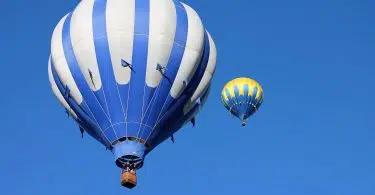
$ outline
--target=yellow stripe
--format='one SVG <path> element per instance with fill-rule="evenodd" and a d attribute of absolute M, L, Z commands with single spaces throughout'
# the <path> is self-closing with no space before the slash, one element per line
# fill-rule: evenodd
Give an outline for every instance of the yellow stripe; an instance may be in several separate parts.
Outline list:
<path fill-rule="evenodd" d="M 225 92 L 225 87 L 222 91 L 222 98 L 226 101 L 228 101 L 228 98 Z"/>

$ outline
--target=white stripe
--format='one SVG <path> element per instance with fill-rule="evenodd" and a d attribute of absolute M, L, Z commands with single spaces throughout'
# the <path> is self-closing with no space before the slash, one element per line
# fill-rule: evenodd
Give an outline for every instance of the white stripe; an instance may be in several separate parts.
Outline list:
<path fill-rule="evenodd" d="M 78 5 L 73 13 L 71 21 L 71 27 L 70 31 L 74 53 L 80 68 L 85 78 L 91 89 L 91 90 L 95 91 L 100 89 L 102 85 L 97 62 L 94 44 L 93 32 L 92 19 L 94 0 L 87 0 L 83 1 Z M 92 77 L 93 83 L 91 80 L 90 75 L 88 70 L 92 71 Z M 101 37 L 95 37 L 97 39 Z"/>
<path fill-rule="evenodd" d="M 210 48 L 210 52 L 207 66 L 201 81 L 187 104 L 185 105 L 184 109 L 184 113 L 188 113 L 193 107 L 194 106 L 197 99 L 203 95 L 203 94 L 210 85 L 211 83 L 212 77 L 214 73 L 216 66 L 216 62 L 217 52 L 215 44 L 210 34 L 207 32 L 209 40 Z"/>
<path fill-rule="evenodd" d="M 208 62 L 206 69 L 201 81 L 198 86 L 193 95 L 191 98 L 194 102 L 199 96 L 201 96 L 209 85 L 207 84 L 209 84 L 211 80 L 216 67 L 216 62 L 217 52 L 215 44 L 210 34 L 207 31 L 209 42 L 210 47 L 210 51 L 209 55 Z"/>
<path fill-rule="evenodd" d="M 171 96 L 176 99 L 183 91 L 186 87 L 183 82 L 185 81 L 188 83 L 191 79 L 198 67 L 202 54 L 203 56 L 204 36 L 204 30 L 203 25 L 200 18 L 196 12 L 190 7 L 185 4 L 183 4 L 186 10 L 188 19 L 188 25 L 187 40 L 185 49 L 183 57 L 176 77 L 171 90 Z"/>
<path fill-rule="evenodd" d="M 54 80 L 51 67 L 51 58 L 50 56 L 48 63 L 48 75 L 50 84 L 53 92 L 59 101 L 74 118 L 76 119 L 77 117 L 76 113 L 73 111 L 69 105 L 65 100 L 58 88 Z"/>
<path fill-rule="evenodd" d="M 215 43 L 212 37 L 208 31 L 206 31 L 209 39 L 210 49 L 210 53 L 208 61 L 207 69 L 206 70 L 213 75 L 215 71 L 216 67 L 217 53 L 217 51 Z"/>
<path fill-rule="evenodd" d="M 150 12 L 149 33 L 148 54 L 146 76 L 146 82 L 147 86 L 154 88 L 159 85 L 162 75 L 156 69 L 158 62 L 161 66 L 166 67 L 170 56 L 173 45 L 174 38 L 176 30 L 176 19 L 177 19 L 175 7 L 173 1 L 169 0 L 150 0 Z"/>
<path fill-rule="evenodd" d="M 74 80 L 67 63 L 64 52 L 62 42 L 62 33 L 63 25 L 66 19 L 67 15 L 63 17 L 55 28 L 52 36 L 51 43 L 51 57 L 53 61 L 57 74 L 64 86 L 68 84 L 70 91 L 71 95 L 75 101 L 79 104 L 81 104 L 83 99 L 81 94 Z"/>
<path fill-rule="evenodd" d="M 135 0 L 111 0 L 107 2 L 106 15 L 107 33 L 112 63 L 116 81 L 120 84 L 125 84 L 129 83 L 131 75 L 131 69 L 127 67 L 123 67 L 121 64 L 122 59 L 131 64 L 132 64 L 133 40 L 134 29 L 135 11 Z"/>

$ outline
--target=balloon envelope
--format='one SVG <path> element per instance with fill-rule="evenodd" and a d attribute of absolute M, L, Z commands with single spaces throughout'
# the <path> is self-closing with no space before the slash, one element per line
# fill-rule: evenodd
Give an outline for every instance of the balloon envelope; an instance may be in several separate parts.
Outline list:
<path fill-rule="evenodd" d="M 131 162 L 139 168 L 143 165 L 143 160 L 146 154 L 174 133 L 195 116 L 207 98 L 216 62 L 216 50 L 214 42 L 210 35 L 205 29 L 199 16 L 192 8 L 181 2 L 169 0 L 88 0 L 80 2 L 73 12 L 67 14 L 60 21 L 53 32 L 48 70 L 51 87 L 57 98 L 76 122 L 82 130 L 86 132 L 113 152 L 116 158 L 116 164 L 122 168 L 126 162 Z"/>
<path fill-rule="evenodd" d="M 222 101 L 226 109 L 233 115 L 243 121 L 244 126 L 246 119 L 252 115 L 258 110 L 262 103 L 264 94 L 262 88 L 258 82 L 252 79 L 244 77 L 239 77 L 241 78 L 236 78 L 228 82 L 224 87 L 222 91 Z"/>

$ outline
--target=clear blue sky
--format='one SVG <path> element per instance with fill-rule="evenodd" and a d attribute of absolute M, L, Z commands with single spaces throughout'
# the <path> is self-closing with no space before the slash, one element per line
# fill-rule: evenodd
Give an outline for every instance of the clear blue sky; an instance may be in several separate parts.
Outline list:
<path fill-rule="evenodd" d="M 0 114 L 1 131 L 0 142 L 0 194 L 19 195 L 134 194 L 177 195 L 208 194 L 223 195 L 234 194 L 259 195 L 375 195 L 375 105 L 374 101 L 375 65 L 375 0 L 266 0 L 262 1 L 236 0 L 188 0 L 188 4 L 197 10 L 216 42 L 218 50 L 218 63 L 211 94 L 206 105 L 198 117 L 196 128 L 186 127 L 175 136 L 176 141 L 174 145 L 168 140 L 151 153 L 146 159 L 145 165 L 139 172 L 139 185 L 130 191 L 121 187 L 119 182 L 120 172 L 115 165 L 113 156 L 91 138 L 85 136 L 83 140 L 73 121 L 69 120 L 50 90 L 47 73 L 47 62 L 50 50 L 50 40 L 53 29 L 60 18 L 77 4 L 77 0 L 13 0 L 3 2 L 0 17 L 2 43 L 0 80 L 2 88 L 0 99 L 2 110 Z M 230 117 L 220 102 L 221 88 L 227 81 L 238 76 L 248 76 L 257 79 L 263 86 L 265 93 L 265 102 L 257 114 L 252 117 L 245 128 L 241 127 L 240 121 Z"/>

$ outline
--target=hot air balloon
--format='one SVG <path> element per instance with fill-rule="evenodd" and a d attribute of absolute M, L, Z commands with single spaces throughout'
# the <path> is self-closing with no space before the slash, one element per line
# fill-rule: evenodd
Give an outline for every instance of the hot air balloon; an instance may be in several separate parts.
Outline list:
<path fill-rule="evenodd" d="M 262 103 L 264 95 L 263 90 L 259 83 L 253 79 L 244 77 L 239 77 L 241 78 L 236 78 L 228 82 L 223 88 L 221 98 L 224 105 L 227 110 L 233 115 L 238 118 L 242 121 L 242 126 L 246 126 L 246 120 L 258 110 Z"/>
<path fill-rule="evenodd" d="M 121 184 L 129 189 L 137 184 L 136 170 L 143 166 L 146 155 L 162 142 L 169 138 L 185 124 L 191 121 L 195 124 L 195 117 L 207 99 L 216 62 L 216 50 L 214 42 L 210 35 L 205 29 L 199 16 L 192 8 L 182 2 L 169 0 L 85 0 L 80 2 L 74 10 L 63 17 L 54 29 L 51 42 L 51 53 L 48 67 L 49 79 L 53 92 L 66 111 L 76 122 L 81 132 L 85 132 L 94 138 L 114 154 L 116 164 L 122 171 Z"/>

